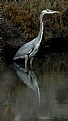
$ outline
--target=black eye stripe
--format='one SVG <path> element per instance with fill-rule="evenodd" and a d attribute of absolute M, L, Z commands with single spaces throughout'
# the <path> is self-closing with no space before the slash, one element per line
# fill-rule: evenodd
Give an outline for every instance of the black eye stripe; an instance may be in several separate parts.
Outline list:
<path fill-rule="evenodd" d="M 46 11 L 49 12 L 49 10 Z"/>
<path fill-rule="evenodd" d="M 47 12 L 49 12 L 49 9 L 47 9 Z"/>
<path fill-rule="evenodd" d="M 53 12 L 53 10 L 51 10 L 47 9 L 47 12 Z"/>

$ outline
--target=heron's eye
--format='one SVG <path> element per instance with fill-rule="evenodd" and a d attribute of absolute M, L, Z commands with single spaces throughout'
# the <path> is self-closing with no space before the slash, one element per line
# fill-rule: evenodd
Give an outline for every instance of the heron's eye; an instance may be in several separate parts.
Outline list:
<path fill-rule="evenodd" d="M 48 8 L 47 11 L 48 12 L 49 12 Z"/>

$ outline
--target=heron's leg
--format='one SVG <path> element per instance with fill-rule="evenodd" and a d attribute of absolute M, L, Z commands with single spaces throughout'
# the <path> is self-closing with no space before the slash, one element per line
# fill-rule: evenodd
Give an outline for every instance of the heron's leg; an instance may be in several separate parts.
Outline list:
<path fill-rule="evenodd" d="M 30 60 L 30 67 L 32 70 L 33 66 L 32 68 L 33 57 L 31 57 Z"/>
<path fill-rule="evenodd" d="M 25 55 L 25 68 L 27 68 L 27 67 L 28 55 Z"/>

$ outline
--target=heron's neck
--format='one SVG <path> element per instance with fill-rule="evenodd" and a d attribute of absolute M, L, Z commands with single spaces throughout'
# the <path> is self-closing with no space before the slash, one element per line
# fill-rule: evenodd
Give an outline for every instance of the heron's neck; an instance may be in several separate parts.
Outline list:
<path fill-rule="evenodd" d="M 43 16 L 41 14 L 40 16 L 40 31 L 39 32 L 38 37 L 39 43 L 38 41 L 39 45 L 42 39 L 43 33 L 43 21 L 42 20 Z"/>

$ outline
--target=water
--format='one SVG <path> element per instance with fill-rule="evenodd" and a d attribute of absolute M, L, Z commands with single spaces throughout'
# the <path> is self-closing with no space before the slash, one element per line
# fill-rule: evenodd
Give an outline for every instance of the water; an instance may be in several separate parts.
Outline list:
<path fill-rule="evenodd" d="M 24 69 L 22 65 L 23 64 L 17 63 L 19 64 L 14 63 L 11 65 L 7 66 L 5 62 L 1 57 L 0 64 L 0 121 L 51 121 L 53 118 L 58 117 L 63 117 L 68 118 L 68 54 L 66 53 L 51 53 L 48 55 L 43 59 L 35 59 L 33 62 L 33 70 L 29 69 Z"/>

